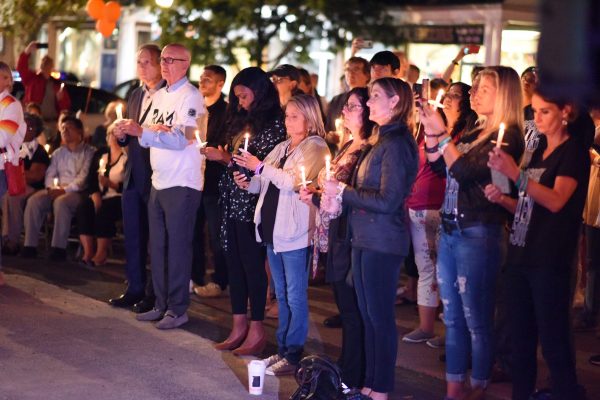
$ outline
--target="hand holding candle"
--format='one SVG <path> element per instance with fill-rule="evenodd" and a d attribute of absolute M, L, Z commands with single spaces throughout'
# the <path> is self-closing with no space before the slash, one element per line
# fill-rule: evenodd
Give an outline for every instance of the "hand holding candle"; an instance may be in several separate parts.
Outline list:
<path fill-rule="evenodd" d="M 59 181 L 58 177 L 55 177 L 53 180 L 53 188 L 55 189 L 59 188 Z"/>
<path fill-rule="evenodd" d="M 440 89 L 438 92 L 435 100 L 428 100 L 428 103 L 433 106 L 437 109 L 439 108 L 443 109 L 445 107 L 444 106 L 441 102 L 441 100 L 444 94 L 445 93 L 443 89 Z"/>
<path fill-rule="evenodd" d="M 510 185 L 508 177 L 500 171 L 498 169 L 492 168 L 491 171 L 492 182 L 502 193 L 506 194 L 510 193 Z M 501 122 L 499 129 L 497 138 L 495 146 L 496 149 L 494 149 L 496 153 L 501 153 L 501 147 L 503 144 L 503 139 L 505 132 L 505 124 Z M 494 164 L 494 160 L 492 160 L 492 165 Z"/>

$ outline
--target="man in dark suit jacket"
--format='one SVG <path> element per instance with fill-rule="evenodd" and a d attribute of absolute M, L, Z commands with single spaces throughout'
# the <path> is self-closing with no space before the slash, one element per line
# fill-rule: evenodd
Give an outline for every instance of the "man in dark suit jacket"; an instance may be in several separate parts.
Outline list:
<path fill-rule="evenodd" d="M 133 311 L 140 313 L 150 310 L 154 304 L 154 295 L 149 275 L 146 271 L 146 266 L 148 235 L 148 210 L 147 206 L 151 185 L 150 179 L 152 174 L 149 149 L 141 147 L 137 139 L 130 140 L 131 136 L 127 135 L 119 139 L 119 145 L 128 147 L 128 158 L 125 168 L 125 175 L 122 202 L 126 258 L 126 273 L 128 284 L 126 291 L 119 297 L 110 299 L 109 303 L 116 307 L 128 308 L 133 306 Z M 162 78 L 160 68 L 160 60 L 161 50 L 157 45 L 147 44 L 140 47 L 137 53 L 137 73 L 142 84 L 133 91 L 128 99 L 127 112 L 126 118 L 132 119 L 142 126 L 150 120 L 148 113 L 152 104 L 152 96 L 166 84 Z"/>

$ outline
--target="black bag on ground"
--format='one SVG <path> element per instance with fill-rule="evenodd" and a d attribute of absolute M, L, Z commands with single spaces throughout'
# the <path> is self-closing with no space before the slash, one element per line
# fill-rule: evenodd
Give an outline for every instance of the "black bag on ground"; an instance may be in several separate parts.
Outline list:
<path fill-rule="evenodd" d="M 345 399 L 342 389 L 341 373 L 339 367 L 326 356 L 322 355 L 310 355 L 301 360 L 296 370 L 295 378 L 299 386 L 295 393 L 290 398 L 290 400 L 338 400 Z"/>

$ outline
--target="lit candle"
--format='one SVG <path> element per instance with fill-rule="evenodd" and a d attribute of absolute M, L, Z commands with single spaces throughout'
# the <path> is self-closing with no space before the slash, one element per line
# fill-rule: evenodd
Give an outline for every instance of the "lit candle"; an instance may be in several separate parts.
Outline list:
<path fill-rule="evenodd" d="M 444 94 L 445 93 L 443 89 L 439 89 L 438 93 L 435 100 L 428 100 L 428 103 L 432 105 L 437 109 L 438 108 L 444 108 L 444 106 L 441 102 L 441 100 Z"/>
<path fill-rule="evenodd" d="M 306 189 L 307 187 L 306 174 L 305 168 L 302 164 L 302 166 L 300 166 L 301 178 L 301 182 L 303 189 Z"/>
<path fill-rule="evenodd" d="M 244 136 L 245 140 L 244 141 L 244 151 L 248 151 L 248 146 L 250 134 L 247 131 Z"/>
<path fill-rule="evenodd" d="M 53 180 L 53 184 L 54 188 L 58 188 L 59 186 L 59 181 L 58 177 L 55 177 Z"/>
<path fill-rule="evenodd" d="M 123 119 L 123 105 L 121 104 L 119 104 L 116 106 L 116 110 L 117 120 L 119 120 Z"/>
<path fill-rule="evenodd" d="M 64 88 L 65 85 L 63 81 L 63 83 L 61 83 L 59 92 L 60 90 L 62 92 Z"/>
<path fill-rule="evenodd" d="M 329 180 L 331 176 L 331 157 L 330 155 L 326 155 L 325 158 L 326 180 Z"/>
<path fill-rule="evenodd" d="M 201 138 L 200 137 L 200 132 L 199 130 L 195 130 L 195 136 L 197 143 L 196 147 L 198 148 L 202 148 L 206 146 L 207 142 L 202 142 Z"/>
<path fill-rule="evenodd" d="M 105 161 L 102 157 L 99 161 L 99 168 L 98 172 L 102 175 L 106 172 L 105 163 Z"/>
<path fill-rule="evenodd" d="M 335 124 L 336 132 L 338 133 L 342 133 L 343 125 L 343 119 L 340 117 L 335 120 Z"/>
<path fill-rule="evenodd" d="M 49 153 L 50 149 L 50 145 L 48 144 L 46 144 L 43 146 L 46 152 Z"/>
<path fill-rule="evenodd" d="M 498 136 L 497 137 L 496 146 L 497 148 L 501 148 L 505 131 L 505 124 L 503 123 L 502 122 L 499 126 Z"/>

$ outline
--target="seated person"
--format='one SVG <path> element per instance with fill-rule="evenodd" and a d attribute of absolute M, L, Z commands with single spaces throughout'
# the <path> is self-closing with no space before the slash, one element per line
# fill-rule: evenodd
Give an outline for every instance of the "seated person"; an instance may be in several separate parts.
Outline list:
<path fill-rule="evenodd" d="M 125 109 L 125 104 L 121 100 L 116 100 L 109 103 L 106 107 L 104 113 L 105 118 L 104 122 L 96 127 L 92 135 L 90 144 L 100 150 L 100 149 L 107 150 L 107 130 L 110 125 L 117 120 L 117 114 L 116 110 L 118 105 L 121 105 L 123 114 Z"/>
<path fill-rule="evenodd" d="M 20 157 L 24 162 L 26 186 L 26 190 L 24 194 L 12 196 L 6 193 L 2 200 L 2 239 L 3 243 L 2 250 L 4 254 L 14 255 L 18 253 L 19 249 L 19 237 L 23 229 L 23 216 L 26 200 L 30 196 L 36 191 L 44 189 L 44 181 L 47 168 L 50 163 L 50 159 L 43 146 L 39 145 L 37 138 L 44 130 L 43 120 L 39 116 L 26 113 L 24 117 L 27 127 L 23 143 L 21 146 Z"/>
<path fill-rule="evenodd" d="M 81 192 L 86 189 L 85 184 L 95 149 L 83 142 L 84 130 L 81 120 L 68 116 L 62 119 L 61 130 L 62 145 L 52 153 L 51 161 L 45 176 L 45 190 L 38 191 L 29 198 L 25 210 L 25 241 L 21 256 L 31 258 L 36 257 L 40 230 L 48 212 L 53 211 L 54 221 L 50 259 L 54 261 L 62 261 L 66 259 L 66 248 L 72 219 L 82 198 Z"/>
<path fill-rule="evenodd" d="M 109 150 L 100 156 L 97 163 L 93 163 L 90 169 L 90 195 L 83 199 L 77 210 L 77 222 L 80 240 L 83 248 L 83 253 L 81 261 L 85 266 L 92 267 L 105 264 L 110 243 L 116 232 L 115 223 L 122 218 L 121 205 L 121 194 L 123 187 L 125 165 L 127 156 L 113 134 L 114 124 L 108 126 L 106 140 Z M 96 243 L 96 251 L 93 250 Z"/>

